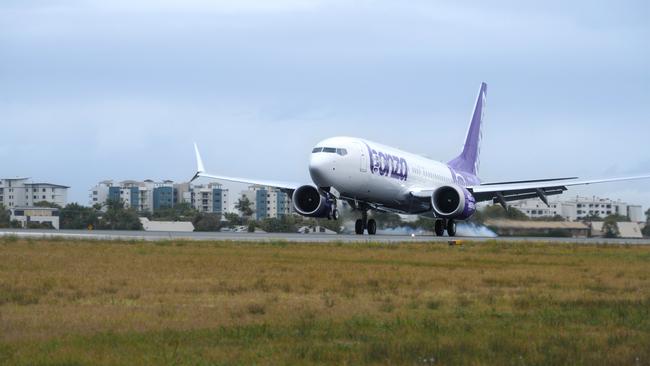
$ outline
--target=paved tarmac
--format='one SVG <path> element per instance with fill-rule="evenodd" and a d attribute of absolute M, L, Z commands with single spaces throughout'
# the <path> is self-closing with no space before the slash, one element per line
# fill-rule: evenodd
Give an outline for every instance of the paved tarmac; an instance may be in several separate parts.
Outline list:
<path fill-rule="evenodd" d="M 13 235 L 18 237 L 45 238 L 89 239 L 100 240 L 131 240 L 154 241 L 182 239 L 208 241 L 227 241 L 268 242 L 279 241 L 312 243 L 323 242 L 361 243 L 368 242 L 391 243 L 418 242 L 447 243 L 451 240 L 464 241 L 484 241 L 497 239 L 504 242 L 523 241 L 535 242 L 542 241 L 560 244 L 611 244 L 650 245 L 650 238 L 642 239 L 629 239 L 619 238 L 615 239 L 599 238 L 561 238 L 517 237 L 456 237 L 452 238 L 421 235 L 412 236 L 404 235 L 373 235 L 375 236 L 340 234 L 336 235 L 320 234 L 276 233 L 244 233 L 222 232 L 163 232 L 141 231 L 108 231 L 98 230 L 94 231 L 80 230 L 49 230 L 27 229 L 0 229 L 0 236 Z"/>

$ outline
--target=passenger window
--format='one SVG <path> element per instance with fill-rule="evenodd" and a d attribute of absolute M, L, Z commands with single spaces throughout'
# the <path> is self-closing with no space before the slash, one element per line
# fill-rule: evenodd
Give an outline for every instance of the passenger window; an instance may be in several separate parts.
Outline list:
<path fill-rule="evenodd" d="M 322 147 L 317 147 L 313 149 L 312 152 L 313 153 L 317 153 L 322 151 Z"/>

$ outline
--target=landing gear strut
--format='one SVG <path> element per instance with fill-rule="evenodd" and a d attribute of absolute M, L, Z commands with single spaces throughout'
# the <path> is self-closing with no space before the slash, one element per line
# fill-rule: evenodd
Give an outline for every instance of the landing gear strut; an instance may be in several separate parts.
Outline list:
<path fill-rule="evenodd" d="M 355 225 L 355 233 L 358 235 L 362 235 L 366 229 L 369 235 L 376 235 L 377 225 L 375 219 L 368 219 L 368 215 L 367 210 L 363 210 L 361 219 L 356 220 Z"/>

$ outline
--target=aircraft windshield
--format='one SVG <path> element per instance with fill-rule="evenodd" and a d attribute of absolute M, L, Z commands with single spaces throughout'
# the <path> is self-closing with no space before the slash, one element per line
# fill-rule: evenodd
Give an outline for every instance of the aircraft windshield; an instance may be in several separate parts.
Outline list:
<path fill-rule="evenodd" d="M 325 147 L 315 147 L 312 151 L 312 153 L 317 153 L 321 152 L 326 153 L 335 153 L 341 156 L 343 156 L 347 155 L 347 149 L 343 148 Z"/>

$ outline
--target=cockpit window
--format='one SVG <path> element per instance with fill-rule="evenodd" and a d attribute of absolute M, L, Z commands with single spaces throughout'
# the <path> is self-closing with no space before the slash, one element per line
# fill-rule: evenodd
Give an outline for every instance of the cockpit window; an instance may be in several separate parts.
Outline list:
<path fill-rule="evenodd" d="M 312 151 L 312 153 L 317 153 L 321 152 L 326 153 L 334 153 L 343 156 L 347 155 L 347 149 L 343 148 L 325 147 L 315 147 Z"/>

